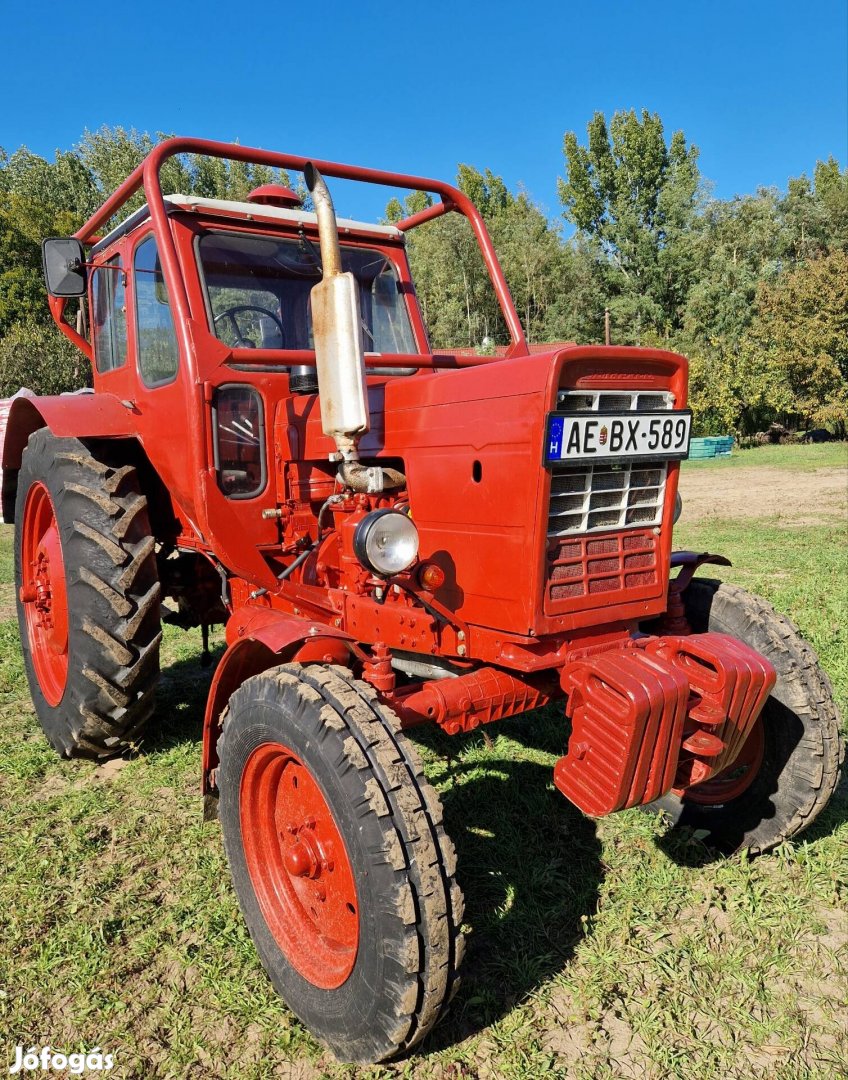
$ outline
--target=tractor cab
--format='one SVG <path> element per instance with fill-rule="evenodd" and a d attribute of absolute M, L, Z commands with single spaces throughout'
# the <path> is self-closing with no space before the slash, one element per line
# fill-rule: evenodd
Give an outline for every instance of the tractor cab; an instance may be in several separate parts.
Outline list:
<path fill-rule="evenodd" d="M 266 193 L 267 184 L 240 202 L 174 194 L 165 199 L 166 210 L 177 239 L 183 280 L 201 318 L 202 328 L 230 349 L 280 353 L 315 351 L 310 294 L 323 275 L 316 215 L 299 209 L 299 199 L 291 192 L 288 199 Z M 88 281 L 96 375 L 122 368 L 128 354 L 127 302 L 134 308 L 138 373 L 145 384 L 161 383 L 176 375 L 178 349 L 160 257 L 146 205 L 96 243 L 90 252 Z M 394 227 L 340 219 L 342 267 L 356 277 L 364 352 L 377 357 L 383 353 L 415 355 L 428 351 L 426 334 L 415 302 L 402 231 Z M 275 363 L 268 370 L 288 369 L 296 364 Z"/>

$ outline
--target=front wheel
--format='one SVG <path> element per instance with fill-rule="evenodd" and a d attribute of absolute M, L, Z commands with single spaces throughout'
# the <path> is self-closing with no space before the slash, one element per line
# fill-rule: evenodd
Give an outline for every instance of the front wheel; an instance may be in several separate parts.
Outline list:
<path fill-rule="evenodd" d="M 669 812 L 677 823 L 707 832 L 709 842 L 726 851 L 748 849 L 752 854 L 763 852 L 798 834 L 815 820 L 835 790 L 844 753 L 832 687 L 816 656 L 795 626 L 765 601 L 736 586 L 714 580 L 694 578 L 683 594 L 688 619 L 694 632 L 716 631 L 734 636 L 762 654 L 774 666 L 778 681 L 736 762 L 718 776 L 686 790 L 681 799 L 669 795 L 654 805 Z"/>
<path fill-rule="evenodd" d="M 439 798 L 424 777 L 416 753 L 399 730 L 396 718 L 378 704 L 374 690 L 339 667 L 284 665 L 250 678 L 233 694 L 223 719 L 217 779 L 224 844 L 240 905 L 263 965 L 280 995 L 314 1034 L 325 1041 L 342 1061 L 377 1063 L 413 1046 L 431 1029 L 455 989 L 462 950 L 462 895 L 454 880 L 455 852 L 443 829 Z"/>

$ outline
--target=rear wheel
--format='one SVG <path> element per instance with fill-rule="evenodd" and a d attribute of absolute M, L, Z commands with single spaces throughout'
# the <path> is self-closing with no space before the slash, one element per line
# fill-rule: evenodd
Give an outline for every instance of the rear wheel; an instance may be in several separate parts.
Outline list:
<path fill-rule="evenodd" d="M 377 702 L 374 690 L 339 667 L 284 665 L 250 678 L 233 694 L 223 719 L 217 778 L 224 843 L 240 905 L 260 958 L 277 990 L 302 1021 L 344 1061 L 377 1063 L 413 1046 L 431 1029 L 455 989 L 463 942 L 459 931 L 464 905 L 454 878 L 455 852 L 443 829 L 439 798 L 424 777 L 416 753 L 398 729 L 397 719 Z"/>
<path fill-rule="evenodd" d="M 16 509 L 15 562 L 18 616 L 24 660 L 36 713 L 48 740 L 61 755 L 103 759 L 118 754 L 137 740 L 152 711 L 160 637 L 159 587 L 146 501 L 140 490 L 134 467 L 113 466 L 97 459 L 77 439 L 57 438 L 43 428 L 31 435 L 19 470 Z"/>
<path fill-rule="evenodd" d="M 814 652 L 790 620 L 776 612 L 770 604 L 736 586 L 714 580 L 694 578 L 683 595 L 687 616 L 694 632 L 717 631 L 738 638 L 765 656 L 777 671 L 777 683 L 737 760 L 727 770 L 706 782 L 689 788 L 680 799 L 671 795 L 653 805 L 668 811 L 677 823 L 708 832 L 711 843 L 726 851 L 744 848 L 759 854 L 796 835 L 814 821 L 835 790 L 844 753 L 832 687 Z"/>

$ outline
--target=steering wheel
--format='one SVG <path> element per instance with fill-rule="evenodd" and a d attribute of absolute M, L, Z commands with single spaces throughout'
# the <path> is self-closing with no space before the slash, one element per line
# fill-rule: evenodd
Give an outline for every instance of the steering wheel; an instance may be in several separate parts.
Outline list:
<path fill-rule="evenodd" d="M 213 322 L 216 326 L 222 319 L 228 319 L 232 327 L 235 338 L 234 347 L 239 348 L 256 348 L 255 344 L 248 338 L 243 335 L 239 326 L 236 316 L 249 311 L 257 312 L 271 319 L 280 332 L 280 348 L 285 347 L 286 337 L 282 322 L 272 311 L 260 305 L 242 304 L 232 306 L 222 311 L 214 317 Z"/>

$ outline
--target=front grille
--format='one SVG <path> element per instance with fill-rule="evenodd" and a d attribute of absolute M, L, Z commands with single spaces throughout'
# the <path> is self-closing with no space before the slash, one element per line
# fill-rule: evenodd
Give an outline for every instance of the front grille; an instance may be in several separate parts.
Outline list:
<path fill-rule="evenodd" d="M 629 463 L 608 460 L 601 463 L 558 468 L 552 472 L 547 537 L 552 538 L 604 531 L 657 525 L 661 521 L 668 462 L 639 460 Z M 569 413 L 651 411 L 673 408 L 674 398 L 670 393 L 641 391 L 625 392 L 600 391 L 596 392 L 559 391 L 556 410 Z"/>
<path fill-rule="evenodd" d="M 548 598 L 554 602 L 652 586 L 657 583 L 657 539 L 650 530 L 596 538 L 583 537 L 570 539 L 551 546 L 548 553 Z"/>
<path fill-rule="evenodd" d="M 561 390 L 557 396 L 557 411 L 568 413 L 603 412 L 652 411 L 674 408 L 674 395 L 669 392 L 659 391 L 634 391 L 630 392 L 600 391 L 589 392 Z"/>
<path fill-rule="evenodd" d="M 591 606 L 596 596 L 599 603 L 616 602 L 620 593 L 635 599 L 641 589 L 650 594 L 658 587 L 658 527 L 662 519 L 668 463 L 661 460 L 609 461 L 556 468 L 552 472 L 547 528 L 546 608 L 555 612 L 562 605 Z M 674 396 L 667 392 L 559 391 L 557 401 L 558 413 L 655 411 L 674 408 Z"/>
<path fill-rule="evenodd" d="M 632 463 L 607 462 L 603 464 L 572 467 L 552 473 L 547 535 L 551 538 L 658 524 L 662 515 L 667 467 L 667 462 L 641 461 Z"/>

